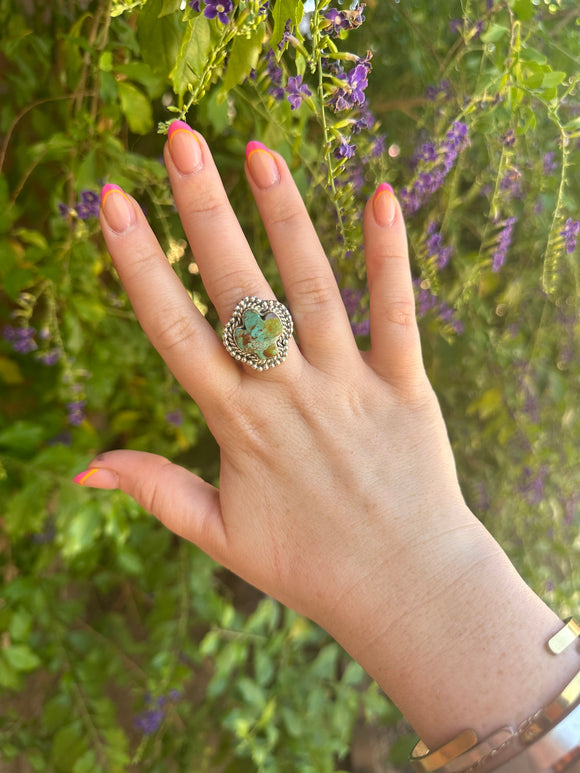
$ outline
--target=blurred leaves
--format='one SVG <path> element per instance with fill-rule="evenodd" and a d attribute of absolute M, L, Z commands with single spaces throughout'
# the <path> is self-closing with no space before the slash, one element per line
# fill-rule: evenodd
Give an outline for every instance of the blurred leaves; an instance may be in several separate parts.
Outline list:
<path fill-rule="evenodd" d="M 95 199 L 103 182 L 118 182 L 140 203 L 195 303 L 217 328 L 218 322 L 184 238 L 161 160 L 164 138 L 154 131 L 177 115 L 186 118 L 207 137 L 240 222 L 275 292 L 282 290 L 268 243 L 243 176 L 244 145 L 257 137 L 284 154 L 303 193 L 342 288 L 361 296 L 352 318 L 361 324 L 368 316 L 359 213 L 378 182 L 389 181 L 400 194 L 417 179 L 418 159 L 444 147 L 451 126 L 465 123 L 469 140 L 442 184 L 407 218 L 425 361 L 447 420 L 465 496 L 529 582 L 562 616 L 577 613 L 580 597 L 580 471 L 576 460 L 580 420 L 578 251 L 568 252 L 563 230 L 568 219 L 580 220 L 578 74 L 580 13 L 575 1 L 487 3 L 367 3 L 364 25 L 331 41 L 347 58 L 372 53 L 366 130 L 351 136 L 355 157 L 338 161 L 330 151 L 364 114 L 322 111 L 311 33 L 296 27 L 304 11 L 300 0 L 275 0 L 266 19 L 257 3 L 235 4 L 234 22 L 226 27 L 176 0 L 87 0 L 81 3 L 23 4 L 0 0 L 0 328 L 21 326 L 32 348 L 18 352 L 6 337 L 0 344 L 0 739 L 2 762 L 43 772 L 208 770 L 320 773 L 346 769 L 353 728 L 359 718 L 392 727 L 401 715 L 323 631 L 277 603 L 239 585 L 192 545 L 181 542 L 121 493 L 80 490 L 70 481 L 96 453 L 119 446 L 163 453 L 215 483 L 219 475 L 219 452 L 196 405 L 183 393 L 137 324 L 100 237 Z M 292 111 L 284 87 L 299 73 L 315 95 Z M 516 218 L 502 267 L 492 270 L 508 218 Z M 401 768 L 412 743 L 404 729 L 391 757 Z M 452 257 L 443 268 L 431 250 L 438 239 L 438 256 L 448 247 Z M 293 40 L 282 40 L 288 18 Z M 326 89 L 337 86 L 324 70 Z"/>

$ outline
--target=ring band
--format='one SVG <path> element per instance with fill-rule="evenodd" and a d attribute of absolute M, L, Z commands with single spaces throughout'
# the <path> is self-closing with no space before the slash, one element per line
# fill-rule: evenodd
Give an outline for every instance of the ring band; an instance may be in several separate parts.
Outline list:
<path fill-rule="evenodd" d="M 277 300 L 265 300 L 255 297 L 246 297 L 237 304 L 231 318 L 224 327 L 222 339 L 227 352 L 236 360 L 249 365 L 255 370 L 263 371 L 281 364 L 287 356 L 289 342 L 293 331 L 293 320 L 287 308 Z"/>

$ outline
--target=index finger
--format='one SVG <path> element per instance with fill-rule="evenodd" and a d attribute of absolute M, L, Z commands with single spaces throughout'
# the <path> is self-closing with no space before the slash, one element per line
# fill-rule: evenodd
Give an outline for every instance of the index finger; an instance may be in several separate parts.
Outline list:
<path fill-rule="evenodd" d="M 196 307 L 185 288 L 171 266 L 137 202 L 118 186 L 109 184 L 102 189 L 100 217 L 102 231 L 113 262 L 144 332 L 181 384 L 196 401 L 204 413 L 225 394 L 230 394 L 239 383 L 240 373 L 234 362 L 226 352 L 219 338 Z"/>

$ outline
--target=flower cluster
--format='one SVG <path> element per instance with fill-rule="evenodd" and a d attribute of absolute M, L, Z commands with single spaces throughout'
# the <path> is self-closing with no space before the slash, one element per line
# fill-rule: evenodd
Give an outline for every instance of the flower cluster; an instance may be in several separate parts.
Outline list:
<path fill-rule="evenodd" d="M 575 252 L 578 236 L 580 232 L 580 221 L 575 221 L 571 218 L 568 218 L 561 232 L 561 236 L 565 238 L 566 253 L 571 254 Z"/>
<path fill-rule="evenodd" d="M 444 140 L 437 144 L 433 143 L 424 143 L 417 156 L 420 170 L 417 174 L 411 186 L 403 188 L 400 193 L 400 199 L 405 212 L 408 216 L 416 213 L 431 195 L 441 187 L 447 176 L 454 166 L 459 155 L 469 144 L 467 124 L 457 121 L 452 126 L 446 134 Z"/>
<path fill-rule="evenodd" d="M 283 73 L 282 69 L 278 64 L 273 50 L 269 49 L 266 54 L 266 70 L 271 84 L 267 92 L 277 100 L 282 100 L 285 94 L 283 84 Z"/>
<path fill-rule="evenodd" d="M 451 88 L 451 84 L 449 80 L 443 80 L 437 85 L 432 85 L 427 87 L 425 94 L 427 98 L 431 101 L 436 101 L 440 96 L 444 99 L 448 99 L 452 96 Z"/>
<path fill-rule="evenodd" d="M 84 421 L 86 417 L 85 411 L 86 403 L 87 403 L 86 399 L 72 400 L 66 404 L 67 414 L 67 422 L 73 426 L 80 426 Z"/>
<path fill-rule="evenodd" d="M 28 325 L 19 327 L 10 325 L 6 325 L 3 330 L 3 337 L 11 346 L 14 351 L 23 354 L 27 354 L 31 352 L 36 352 L 35 358 L 45 366 L 51 366 L 57 363 L 60 358 L 60 350 L 57 348 L 46 349 L 46 342 L 50 337 L 50 333 L 46 327 L 38 331 L 33 327 Z M 37 351 L 39 347 L 36 337 L 42 342 L 41 350 Z"/>
<path fill-rule="evenodd" d="M 178 690 L 170 690 L 167 696 L 161 696 L 156 699 L 149 695 L 145 696 L 145 702 L 148 708 L 134 716 L 134 728 L 145 735 L 153 735 L 160 727 L 165 715 L 165 711 L 169 703 L 175 703 L 182 697 Z"/>
<path fill-rule="evenodd" d="M 502 224 L 502 228 L 499 234 L 495 248 L 492 254 L 492 270 L 495 274 L 501 269 L 505 262 L 508 250 L 511 244 L 515 224 L 518 219 L 514 216 L 509 216 Z"/>
<path fill-rule="evenodd" d="M 417 309 L 417 317 L 421 319 L 431 313 L 440 319 L 440 321 L 451 328 L 455 333 L 459 334 L 463 333 L 464 328 L 462 322 L 458 319 L 454 310 L 426 287 L 423 286 L 420 278 L 412 280 L 415 290 Z"/>
<path fill-rule="evenodd" d="M 14 351 L 22 354 L 26 354 L 36 350 L 38 347 L 35 337 L 37 332 L 35 328 L 30 326 L 20 327 L 6 325 L 3 330 L 3 337 L 11 346 Z"/>
<path fill-rule="evenodd" d="M 438 270 L 441 270 L 447 266 L 453 254 L 453 248 L 448 246 L 444 246 L 441 234 L 437 229 L 437 225 L 435 221 L 431 221 L 428 226 L 427 231 L 427 237 L 425 242 L 425 246 L 428 259 L 435 264 Z"/>
<path fill-rule="evenodd" d="M 288 79 L 286 88 L 287 98 L 292 110 L 297 109 L 300 105 L 303 98 L 311 96 L 311 91 L 303 82 L 303 77 L 300 75 L 288 77 Z"/>
<path fill-rule="evenodd" d="M 544 176 L 550 176 L 555 173 L 558 168 L 558 164 L 555 159 L 555 151 L 549 151 L 544 154 L 543 159 L 543 172 Z"/>
<path fill-rule="evenodd" d="M 363 291 L 347 287 L 341 289 L 341 294 L 344 305 L 350 320 L 353 333 L 356 336 L 367 336 L 370 332 L 370 322 L 368 316 L 368 302 L 363 304 Z"/>
<path fill-rule="evenodd" d="M 217 17 L 220 22 L 225 25 L 230 22 L 229 14 L 233 11 L 233 4 L 232 0 L 205 0 L 203 13 L 205 17 L 211 20 Z M 201 11 L 202 0 L 189 0 L 189 5 L 194 11 L 199 12 Z"/>
<path fill-rule="evenodd" d="M 371 68 L 370 62 L 370 58 L 363 60 L 359 60 L 359 63 L 347 73 L 344 71 L 339 72 L 337 76 L 345 84 L 337 87 L 328 102 L 335 112 L 338 112 L 350 109 L 364 107 L 366 100 L 365 91 L 368 85 L 368 74 Z"/>
<path fill-rule="evenodd" d="M 59 214 L 65 219 L 72 215 L 82 220 L 86 220 L 98 217 L 99 211 L 99 195 L 93 191 L 87 190 L 82 190 L 79 201 L 71 208 L 62 202 L 58 204 Z"/>

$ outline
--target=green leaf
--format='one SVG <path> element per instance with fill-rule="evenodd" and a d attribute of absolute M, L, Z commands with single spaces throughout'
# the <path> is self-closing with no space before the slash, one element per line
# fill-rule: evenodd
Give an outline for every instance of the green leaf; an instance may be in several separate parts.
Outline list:
<path fill-rule="evenodd" d="M 22 420 L 13 423 L 11 426 L 0 433 L 0 448 L 9 449 L 20 454 L 26 454 L 35 449 L 41 441 L 44 435 L 44 428 L 40 425 Z"/>
<path fill-rule="evenodd" d="M 127 120 L 130 130 L 137 134 L 146 134 L 153 130 L 153 116 L 151 103 L 143 93 L 135 86 L 127 82 L 120 82 L 118 85 L 119 94 L 121 105 L 121 109 Z"/>
<path fill-rule="evenodd" d="M 481 40 L 486 43 L 492 43 L 496 42 L 505 36 L 509 36 L 509 29 L 504 26 L 496 24 L 492 24 L 481 36 Z"/>
<path fill-rule="evenodd" d="M 162 17 L 176 12 L 180 10 L 182 2 L 182 0 L 163 0 L 163 5 L 159 15 Z"/>
<path fill-rule="evenodd" d="M 542 82 L 542 89 L 550 89 L 555 87 L 564 81 L 567 76 L 567 73 L 562 71 L 550 71 L 544 75 Z"/>
<path fill-rule="evenodd" d="M 30 633 L 32 626 L 32 618 L 30 614 L 24 610 L 17 610 L 11 617 L 9 628 L 10 640 L 18 642 L 23 641 L 27 639 Z"/>
<path fill-rule="evenodd" d="M 564 129 L 568 132 L 572 132 L 580 129 L 580 116 L 578 116 L 573 119 L 564 125 Z"/>
<path fill-rule="evenodd" d="M 224 91 L 228 91 L 244 81 L 251 71 L 256 67 L 262 48 L 264 37 L 264 25 L 260 24 L 256 29 L 252 31 L 249 37 L 239 35 L 234 39 L 223 84 Z"/>
<path fill-rule="evenodd" d="M 296 26 L 301 20 L 303 13 L 303 4 L 302 0 L 277 0 L 272 10 L 272 15 L 274 22 L 274 27 L 271 42 L 272 48 L 275 48 L 282 38 L 287 20 L 290 20 L 292 26 Z"/>
<path fill-rule="evenodd" d="M 130 62 L 125 64 L 119 65 L 115 68 L 115 71 L 125 76 L 130 80 L 141 84 L 145 89 L 149 98 L 154 99 L 160 96 L 163 92 L 165 80 L 147 64 L 143 62 Z"/>
<path fill-rule="evenodd" d="M 533 4 L 532 0 L 511 0 L 511 6 L 515 14 L 523 21 L 530 21 L 534 16 L 536 12 L 536 9 Z"/>
<path fill-rule="evenodd" d="M 37 668 L 41 663 L 39 658 L 27 645 L 21 644 L 14 644 L 2 650 L 3 655 L 9 665 L 17 671 L 22 672 L 31 671 Z"/>
<path fill-rule="evenodd" d="M 1 657 L 1 649 L 0 652 L 0 686 L 9 689 L 18 689 L 21 683 L 18 675 L 14 668 Z"/>
<path fill-rule="evenodd" d="M 546 64 L 548 60 L 546 56 L 541 52 L 531 47 L 524 47 L 519 53 L 519 60 L 526 62 L 536 62 L 537 64 L 544 65 Z"/>
<path fill-rule="evenodd" d="M 71 771 L 78 759 L 84 755 L 87 749 L 85 739 L 85 734 L 80 721 L 76 721 L 58 730 L 53 740 L 51 754 L 53 764 L 58 770 Z"/>
<path fill-rule="evenodd" d="M 165 80 L 168 72 L 172 70 L 178 55 L 183 35 L 183 26 L 176 14 L 163 15 L 163 0 L 149 0 L 139 14 L 137 18 L 137 37 L 141 50 L 142 58 L 152 69 L 156 73 Z"/>
<path fill-rule="evenodd" d="M 208 20 L 202 15 L 188 21 L 186 31 L 181 42 L 181 46 L 174 65 L 169 76 L 175 93 L 181 98 L 190 85 L 198 83 L 206 65 L 211 48 L 211 30 Z"/>

